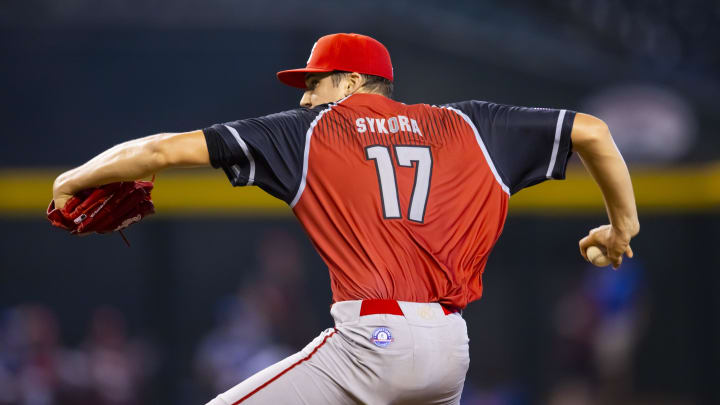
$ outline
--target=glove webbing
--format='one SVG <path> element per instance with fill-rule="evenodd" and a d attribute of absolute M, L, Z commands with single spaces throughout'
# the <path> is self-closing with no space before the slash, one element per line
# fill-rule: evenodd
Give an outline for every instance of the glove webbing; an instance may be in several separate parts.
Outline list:
<path fill-rule="evenodd" d="M 125 235 L 124 234 L 122 229 L 121 228 L 118 232 L 127 246 L 127 247 L 131 247 L 131 245 L 129 241 Z M 153 174 L 152 179 L 149 181 L 154 184 L 155 178 L 156 178 L 156 174 Z"/>

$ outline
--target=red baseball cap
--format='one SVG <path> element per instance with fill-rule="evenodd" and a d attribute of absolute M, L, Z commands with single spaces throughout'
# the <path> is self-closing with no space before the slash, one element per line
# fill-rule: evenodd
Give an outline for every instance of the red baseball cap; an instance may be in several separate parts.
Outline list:
<path fill-rule="evenodd" d="M 285 84 L 297 88 L 306 89 L 305 78 L 306 73 L 317 73 L 337 71 L 355 72 L 383 77 L 391 81 L 393 80 L 393 68 L 388 50 L 378 41 L 368 36 L 351 33 L 339 33 L 321 37 L 314 45 L 305 68 L 280 71 L 277 75 L 278 79 Z"/>

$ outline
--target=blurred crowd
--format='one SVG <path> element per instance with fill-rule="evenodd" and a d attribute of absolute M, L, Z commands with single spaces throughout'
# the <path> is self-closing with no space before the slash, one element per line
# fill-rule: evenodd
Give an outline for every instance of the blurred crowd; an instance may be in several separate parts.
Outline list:
<path fill-rule="evenodd" d="M 168 353 L 164 344 L 152 345 L 148 336 L 134 336 L 130 333 L 124 313 L 115 307 L 100 306 L 92 310 L 85 335 L 74 345 L 65 343 L 59 312 L 69 310 L 65 308 L 56 311 L 44 303 L 28 303 L 0 309 L 0 405 L 130 405 L 154 403 L 153 398 L 173 397 L 165 393 L 157 394 L 154 384 L 166 377 L 160 375 L 172 353 Z M 203 403 L 260 370 L 290 355 L 308 343 L 320 330 L 314 328 L 313 313 L 306 290 L 298 287 L 304 278 L 300 246 L 296 238 L 282 230 L 271 230 L 259 237 L 256 252 L 258 269 L 242 269 L 246 277 L 234 293 L 216 299 L 214 324 L 196 344 L 190 363 L 180 365 L 191 386 L 183 391 L 192 393 L 189 398 L 179 398 L 181 403 Z M 283 254 L 278 254 L 277 246 L 283 246 Z"/>
<path fill-rule="evenodd" d="M 588 265 L 550 305 L 553 316 L 549 340 L 542 347 L 543 355 L 540 393 L 533 393 L 528 381 L 517 379 L 494 381 L 494 385 L 470 379 L 466 383 L 461 403 L 465 405 L 515 405 L 541 403 L 552 405 L 657 404 L 681 403 L 662 396 L 645 399 L 646 393 L 638 393 L 633 380 L 635 351 L 644 331 L 649 313 L 649 306 L 643 288 L 643 269 L 638 259 L 627 259 L 623 262 L 622 271 L 613 271 Z M 478 367 L 482 367 L 483 359 L 473 358 Z M 541 339 L 540 335 L 528 339 Z"/>
<path fill-rule="evenodd" d="M 555 383 L 550 393 L 549 403 L 554 405 L 613 404 L 634 403 L 633 366 L 634 352 L 647 320 L 649 309 L 644 297 L 642 273 L 638 260 L 626 259 L 620 272 L 589 266 L 573 287 L 560 297 L 554 310 L 554 340 L 551 350 L 553 360 L 548 371 L 554 374 Z"/>
<path fill-rule="evenodd" d="M 108 307 L 99 307 L 94 310 L 85 336 L 79 345 L 71 347 L 63 343 L 60 325 L 56 314 L 50 307 L 40 304 L 25 304 L 5 309 L 0 316 L 0 404 L 37 405 L 64 404 L 96 404 L 131 405 L 144 403 L 143 398 L 144 390 L 155 369 L 153 350 L 141 340 L 133 339 L 128 335 L 124 317 L 118 310 Z"/>
<path fill-rule="evenodd" d="M 236 294 L 220 298 L 217 304 L 216 324 L 200 342 L 195 361 L 198 378 L 209 398 L 232 387 L 258 371 L 287 357 L 306 345 L 321 329 L 314 330 L 313 311 L 310 307 L 306 289 L 302 288 L 304 274 L 298 241 L 285 231 L 275 230 L 266 233 L 260 238 L 257 249 L 258 269 L 247 273 L 254 275 L 239 288 Z M 282 255 L 278 251 L 278 246 L 282 246 Z"/>

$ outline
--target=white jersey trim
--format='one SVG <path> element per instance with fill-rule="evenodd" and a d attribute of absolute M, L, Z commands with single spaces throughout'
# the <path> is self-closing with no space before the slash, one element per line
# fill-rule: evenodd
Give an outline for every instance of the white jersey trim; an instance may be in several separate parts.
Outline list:
<path fill-rule="evenodd" d="M 246 156 L 248 160 L 249 164 L 249 171 L 248 180 L 245 185 L 248 186 L 253 185 L 254 181 L 255 171 L 255 161 L 246 144 L 242 139 L 236 129 L 228 125 L 224 125 L 230 132 L 236 140 Z M 232 166 L 237 177 L 240 173 L 239 167 L 236 165 Z"/>
<path fill-rule="evenodd" d="M 550 162 L 546 174 L 546 178 L 551 179 L 553 170 L 556 162 L 559 146 L 561 135 L 564 118 L 566 113 L 566 109 L 562 109 L 559 114 L 556 126 L 555 135 L 551 156 Z"/>
<path fill-rule="evenodd" d="M 290 206 L 292 209 L 297 204 L 306 186 L 306 179 L 308 170 L 310 143 L 314 128 L 325 113 L 331 110 L 335 106 L 351 96 L 350 95 L 336 102 L 331 104 L 325 109 L 320 112 L 311 123 L 306 133 L 306 140 L 304 152 L 302 178 L 294 199 L 291 201 Z"/>
<path fill-rule="evenodd" d="M 466 114 L 459 110 L 455 108 L 447 106 L 441 106 L 456 113 L 464 119 L 469 125 L 472 129 L 474 133 L 477 142 L 480 147 L 487 162 L 497 182 L 501 187 L 504 192 L 510 195 L 509 187 L 505 185 L 500 176 L 492 160 L 488 151 L 481 138 L 477 129 L 472 121 Z"/>

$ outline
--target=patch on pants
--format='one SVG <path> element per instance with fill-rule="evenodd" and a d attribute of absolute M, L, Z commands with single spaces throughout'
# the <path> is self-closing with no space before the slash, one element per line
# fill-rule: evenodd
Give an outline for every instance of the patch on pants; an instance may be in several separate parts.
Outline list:
<path fill-rule="evenodd" d="M 376 346 L 381 347 L 385 347 L 389 345 L 394 340 L 389 329 L 386 327 L 380 327 L 373 332 L 371 340 Z"/>

